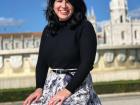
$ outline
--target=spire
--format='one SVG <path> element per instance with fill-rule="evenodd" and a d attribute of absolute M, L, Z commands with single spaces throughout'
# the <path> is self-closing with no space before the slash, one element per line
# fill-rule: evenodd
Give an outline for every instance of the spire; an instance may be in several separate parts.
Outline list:
<path fill-rule="evenodd" d="M 110 4 L 110 8 L 111 10 L 114 9 L 127 9 L 128 8 L 127 1 L 128 0 L 111 0 Z"/>
<path fill-rule="evenodd" d="M 90 10 L 87 10 L 87 16 L 90 17 L 95 17 L 94 8 L 92 6 Z"/>
<path fill-rule="evenodd" d="M 87 17 L 90 22 L 91 22 L 95 29 L 96 32 L 96 19 L 94 11 L 94 8 L 92 6 L 89 11 L 88 9 L 87 12 Z"/>
<path fill-rule="evenodd" d="M 87 17 L 90 17 L 90 12 L 91 11 L 87 10 Z"/>
<path fill-rule="evenodd" d="M 91 16 L 95 16 L 95 14 L 93 6 L 91 8 Z"/>

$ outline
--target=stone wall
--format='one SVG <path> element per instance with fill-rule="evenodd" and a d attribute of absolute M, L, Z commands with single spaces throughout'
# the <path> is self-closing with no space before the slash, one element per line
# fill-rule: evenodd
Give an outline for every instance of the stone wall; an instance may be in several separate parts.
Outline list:
<path fill-rule="evenodd" d="M 113 47 L 106 46 L 102 47 L 98 47 L 98 49 L 96 55 L 95 63 L 94 68 L 91 72 L 94 82 L 104 81 L 129 80 L 140 79 L 140 46 L 129 46 Z M 0 53 L 0 89 L 7 88 L 13 88 L 30 87 L 35 86 L 35 70 L 38 54 L 38 48 L 34 48 L 30 49 L 10 50 L 1 50 Z"/>
<path fill-rule="evenodd" d="M 114 47 L 105 46 L 98 48 L 98 50 L 96 56 L 94 68 L 92 71 L 92 76 L 95 82 L 106 81 L 126 80 L 135 80 L 140 79 L 140 46 L 116 46 Z"/>

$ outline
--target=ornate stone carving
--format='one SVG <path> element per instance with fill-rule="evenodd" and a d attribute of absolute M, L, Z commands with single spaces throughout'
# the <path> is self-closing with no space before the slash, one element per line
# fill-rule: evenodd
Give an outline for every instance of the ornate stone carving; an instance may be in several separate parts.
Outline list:
<path fill-rule="evenodd" d="M 114 59 L 114 52 L 112 51 L 108 51 L 104 53 L 104 59 L 105 63 L 112 63 Z"/>
<path fill-rule="evenodd" d="M 36 54 L 31 54 L 29 60 L 30 66 L 33 68 L 35 68 L 37 63 L 38 55 Z"/>
<path fill-rule="evenodd" d="M 3 58 L 4 57 L 0 56 L 0 69 L 2 69 L 3 65 Z"/>
<path fill-rule="evenodd" d="M 10 59 L 10 64 L 13 69 L 16 70 L 22 67 L 23 61 L 22 60 L 22 56 L 20 55 L 14 55 L 16 56 L 11 56 Z"/>
<path fill-rule="evenodd" d="M 97 64 L 99 60 L 99 54 L 100 53 L 96 52 L 95 60 L 94 63 Z"/>
<path fill-rule="evenodd" d="M 117 57 L 117 61 L 120 63 L 121 63 L 125 62 L 126 58 L 126 51 L 124 50 L 120 50 L 118 53 Z"/>
<path fill-rule="evenodd" d="M 134 50 L 130 50 L 129 56 L 128 59 L 130 61 L 135 61 L 136 59 L 136 51 Z"/>

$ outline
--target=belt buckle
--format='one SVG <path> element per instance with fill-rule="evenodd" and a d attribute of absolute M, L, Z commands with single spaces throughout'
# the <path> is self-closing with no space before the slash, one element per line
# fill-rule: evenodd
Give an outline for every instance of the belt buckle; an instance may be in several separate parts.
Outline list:
<path fill-rule="evenodd" d="M 60 69 L 59 72 L 61 74 L 63 74 L 64 70 L 65 69 Z"/>

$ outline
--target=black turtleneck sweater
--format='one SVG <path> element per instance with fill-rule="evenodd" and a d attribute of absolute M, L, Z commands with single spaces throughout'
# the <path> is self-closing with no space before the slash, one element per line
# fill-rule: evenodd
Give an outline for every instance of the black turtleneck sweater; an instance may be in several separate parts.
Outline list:
<path fill-rule="evenodd" d="M 76 68 L 78 69 L 74 75 L 73 79 L 70 81 L 66 87 L 71 93 L 74 93 L 75 91 L 81 84 L 89 73 L 93 68 L 93 66 L 95 58 L 97 44 L 96 35 L 94 29 L 92 25 L 88 20 L 84 20 L 81 24 L 74 29 L 70 29 L 70 27 L 66 26 L 62 26 L 57 32 L 55 36 L 50 35 L 46 33 L 46 27 L 44 30 L 42 34 L 40 46 L 39 50 L 39 54 L 37 63 L 36 68 L 36 88 L 43 88 L 48 71 L 48 69 L 49 67 L 54 68 L 62 68 L 67 69 L 72 68 Z"/>

